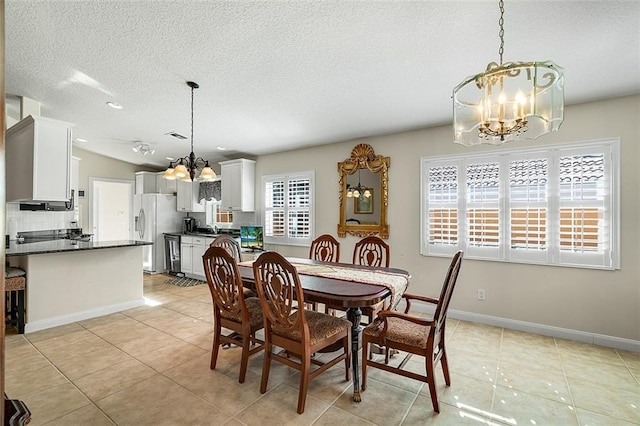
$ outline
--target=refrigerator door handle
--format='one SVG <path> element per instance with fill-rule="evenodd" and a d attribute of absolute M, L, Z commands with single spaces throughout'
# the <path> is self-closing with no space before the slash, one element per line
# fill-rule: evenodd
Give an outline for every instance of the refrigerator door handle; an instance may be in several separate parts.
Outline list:
<path fill-rule="evenodd" d="M 141 209 L 139 213 L 139 227 L 138 232 L 140 236 L 141 239 L 144 239 L 145 227 L 146 225 L 145 214 L 143 209 Z"/>

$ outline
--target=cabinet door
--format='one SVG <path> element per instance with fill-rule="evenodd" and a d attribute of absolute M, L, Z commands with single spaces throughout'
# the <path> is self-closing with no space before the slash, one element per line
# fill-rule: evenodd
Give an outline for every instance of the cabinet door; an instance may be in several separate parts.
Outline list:
<path fill-rule="evenodd" d="M 221 208 L 225 210 L 241 210 L 241 189 L 242 185 L 241 181 L 242 177 L 242 167 L 241 163 L 234 163 L 230 164 L 221 165 L 222 179 L 222 201 Z"/>
<path fill-rule="evenodd" d="M 254 195 L 255 161 L 246 159 L 240 159 L 236 160 L 231 160 L 227 162 L 221 162 L 222 180 L 222 200 L 221 209 L 226 210 L 245 211 L 250 212 L 254 211 Z"/>
<path fill-rule="evenodd" d="M 71 177 L 71 150 L 72 124 L 42 117 L 28 116 L 6 131 L 5 149 L 6 157 L 5 163 L 7 180 L 6 191 L 6 202 L 27 200 L 48 201 L 68 201 L 70 197 Z"/>
<path fill-rule="evenodd" d="M 204 212 L 205 210 L 204 201 L 201 203 L 196 202 L 198 186 L 198 182 L 193 182 L 177 181 L 177 210 L 187 212 Z"/>
<path fill-rule="evenodd" d="M 33 199 L 38 200 L 52 201 L 59 200 L 69 200 L 70 196 L 71 170 L 71 128 L 45 122 L 37 125 L 36 129 L 37 135 L 35 139 L 36 148 L 35 149 L 36 155 L 34 163 L 34 190 Z"/>
<path fill-rule="evenodd" d="M 181 246 L 180 260 L 181 262 L 181 272 L 190 274 L 193 272 L 192 261 L 193 258 L 192 253 L 192 247 L 193 247 L 191 243 L 182 243 Z"/>
<path fill-rule="evenodd" d="M 194 275 L 204 278 L 205 274 L 204 269 L 202 258 L 206 249 L 204 242 L 204 238 L 202 238 L 200 242 L 194 242 L 192 250 L 193 255 L 192 262 L 192 271 Z"/>
<path fill-rule="evenodd" d="M 177 181 L 177 210 L 187 212 L 191 210 L 189 210 L 191 194 L 191 187 L 189 182 Z"/>
<path fill-rule="evenodd" d="M 158 172 L 156 178 L 157 183 L 156 184 L 159 193 L 164 194 L 175 194 L 177 191 L 177 180 L 173 179 L 173 180 L 163 178 L 164 172 Z"/>

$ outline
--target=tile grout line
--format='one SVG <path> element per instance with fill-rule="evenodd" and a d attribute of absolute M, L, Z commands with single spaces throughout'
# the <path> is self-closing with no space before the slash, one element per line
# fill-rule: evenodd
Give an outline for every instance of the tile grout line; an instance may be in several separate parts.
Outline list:
<path fill-rule="evenodd" d="M 117 425 L 113 419 L 105 412 L 90 398 L 76 385 L 76 383 L 63 373 L 47 355 L 46 355 L 26 337 L 25 338 L 49 363 L 58 373 L 62 376 L 79 392 L 89 401 L 90 405 L 92 405 L 102 413 L 112 424 Z M 80 409 L 85 407 L 84 406 L 70 412 L 66 413 L 59 417 L 49 420 L 51 421 L 59 419 Z M 85 330 L 90 332 L 92 332 L 76 322 L 75 324 L 81 327 Z M 110 343 L 105 341 L 106 343 Z"/>

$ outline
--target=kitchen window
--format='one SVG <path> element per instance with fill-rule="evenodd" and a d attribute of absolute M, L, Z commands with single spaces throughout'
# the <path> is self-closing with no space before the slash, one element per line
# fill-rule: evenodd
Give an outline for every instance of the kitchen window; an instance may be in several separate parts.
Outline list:
<path fill-rule="evenodd" d="M 290 173 L 278 175 L 263 176 L 262 180 L 264 199 L 264 236 L 266 244 L 309 245 L 312 240 L 314 225 L 313 216 L 314 174 L 313 170 L 304 172 Z"/>
<path fill-rule="evenodd" d="M 450 256 L 458 250 L 465 250 L 465 258 L 540 264 L 608 269 L 619 269 L 619 139 L 530 149 L 512 150 L 489 154 L 475 154 L 421 159 L 421 251 L 423 255 Z"/>

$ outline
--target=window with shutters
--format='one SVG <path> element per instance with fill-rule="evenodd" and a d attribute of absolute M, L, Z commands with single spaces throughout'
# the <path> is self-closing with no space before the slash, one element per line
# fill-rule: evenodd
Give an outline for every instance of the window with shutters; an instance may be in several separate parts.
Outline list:
<path fill-rule="evenodd" d="M 595 142 L 530 149 L 502 151 L 498 153 L 431 158 L 422 158 L 421 169 L 422 183 L 421 252 L 425 255 L 450 255 L 459 250 L 465 250 L 465 258 L 609 269 L 619 268 L 619 194 L 618 190 L 619 140 L 607 140 Z"/>
<path fill-rule="evenodd" d="M 265 243 L 272 244 L 307 245 L 311 244 L 313 233 L 313 190 L 314 172 L 288 173 L 290 174 L 266 176 L 263 177 L 264 209 L 264 233 Z"/>

